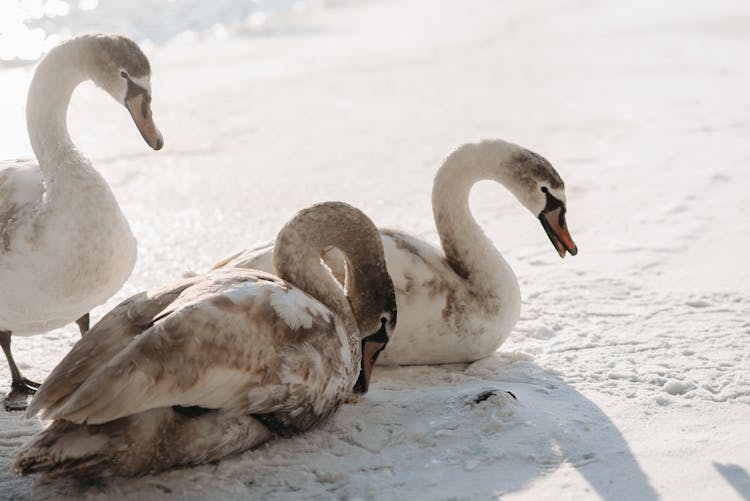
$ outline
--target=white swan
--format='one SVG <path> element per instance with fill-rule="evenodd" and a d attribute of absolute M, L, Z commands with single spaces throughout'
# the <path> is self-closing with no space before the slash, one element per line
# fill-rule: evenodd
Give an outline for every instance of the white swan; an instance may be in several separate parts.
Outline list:
<path fill-rule="evenodd" d="M 136 241 L 111 189 L 70 140 L 66 123 L 66 113 L 73 90 L 82 81 L 90 79 L 128 109 L 146 142 L 156 151 L 163 146 L 163 138 L 153 122 L 150 107 L 150 63 L 133 41 L 124 37 L 109 35 L 84 35 L 65 42 L 51 50 L 38 65 L 31 83 L 27 101 L 27 124 L 32 147 L 39 164 L 27 159 L 0 162 L 0 343 L 8 361 L 12 377 L 12 390 L 3 401 L 7 410 L 25 408 L 26 396 L 34 393 L 38 384 L 23 378 L 15 363 L 10 350 L 11 335 L 31 335 L 57 328 L 77 319 L 82 333 L 88 328 L 88 312 L 114 294 L 130 275 L 136 259 Z"/>
<path fill-rule="evenodd" d="M 546 159 L 520 146 L 499 139 L 461 146 L 448 157 L 435 176 L 432 196 L 434 216 L 443 249 L 401 231 L 381 228 L 388 270 L 396 287 L 399 321 L 388 349 L 379 360 L 385 364 L 432 364 L 470 362 L 490 355 L 506 340 L 519 317 L 521 300 L 518 282 L 512 270 L 472 217 L 468 203 L 470 189 L 479 180 L 493 180 L 503 185 L 538 219 L 561 257 L 567 252 L 575 255 L 577 250 L 565 223 L 566 201 L 562 179 Z M 270 269 L 271 244 L 239 253 L 217 264 L 214 268 L 231 267 L 247 267 L 264 270 Z M 342 266 L 340 256 L 333 250 L 324 255 L 325 261 L 340 281 Z"/>
<path fill-rule="evenodd" d="M 26 413 L 56 420 L 15 455 L 14 470 L 20 474 L 45 472 L 52 476 L 138 475 L 175 466 L 204 463 L 254 447 L 277 434 L 286 435 L 307 430 L 331 414 L 356 386 L 366 392 L 372 366 L 396 324 L 396 300 L 392 282 L 386 271 L 382 244 L 376 227 L 362 212 L 344 203 L 328 202 L 301 211 L 279 232 L 273 258 L 279 277 L 261 271 L 238 269 L 218 270 L 132 297 L 108 313 L 75 346 L 42 385 Z M 320 263 L 321 250 L 332 245 L 342 250 L 346 263 L 346 291 Z"/>

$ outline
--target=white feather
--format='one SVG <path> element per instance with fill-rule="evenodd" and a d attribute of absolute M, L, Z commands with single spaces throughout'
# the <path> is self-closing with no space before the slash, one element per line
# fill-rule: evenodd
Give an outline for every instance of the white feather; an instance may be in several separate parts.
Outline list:
<path fill-rule="evenodd" d="M 270 302 L 276 312 L 287 324 L 291 328 L 295 330 L 301 328 L 308 329 L 312 327 L 314 318 L 324 319 L 330 317 L 332 313 L 327 307 L 304 292 L 296 288 L 285 289 L 276 289 L 271 293 Z"/>
<path fill-rule="evenodd" d="M 222 291 L 223 295 L 230 299 L 233 303 L 238 304 L 244 301 L 249 297 L 257 296 L 263 294 L 266 289 L 262 286 L 264 284 L 253 281 L 248 281 L 237 284 L 234 284 L 230 287 Z"/>

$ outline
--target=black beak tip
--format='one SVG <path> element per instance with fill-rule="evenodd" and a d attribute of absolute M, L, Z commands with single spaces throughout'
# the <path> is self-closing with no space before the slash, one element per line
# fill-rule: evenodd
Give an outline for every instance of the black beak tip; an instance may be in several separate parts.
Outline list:
<path fill-rule="evenodd" d="M 154 150 L 157 151 L 161 149 L 163 147 L 164 143 L 163 139 L 162 138 L 158 138 L 155 145 L 153 147 Z"/>
<path fill-rule="evenodd" d="M 367 393 L 367 389 L 365 386 L 363 377 L 360 377 L 355 384 L 353 388 L 353 392 L 356 394 L 363 394 Z"/>

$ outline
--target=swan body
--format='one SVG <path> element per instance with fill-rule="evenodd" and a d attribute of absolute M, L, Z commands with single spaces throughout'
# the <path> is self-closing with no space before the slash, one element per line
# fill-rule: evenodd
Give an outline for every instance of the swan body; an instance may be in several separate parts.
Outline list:
<path fill-rule="evenodd" d="M 104 179 L 74 146 L 67 132 L 66 113 L 73 90 L 82 81 L 91 79 L 129 110 L 139 130 L 152 148 L 160 150 L 164 141 L 153 123 L 150 110 L 150 64 L 135 43 L 124 37 L 109 35 L 86 35 L 67 41 L 51 50 L 39 64 L 31 83 L 27 103 L 27 123 L 32 147 L 38 162 L 28 159 L 0 162 L 0 332 L 13 377 L 13 390 L 19 390 L 20 375 L 10 354 L 10 335 L 32 335 L 60 327 L 87 314 L 94 307 L 104 302 L 119 289 L 129 276 L 136 260 L 136 241 L 113 193 Z"/>
<path fill-rule="evenodd" d="M 274 256 L 279 277 L 257 270 L 235 269 L 218 270 L 129 298 L 103 317 L 50 374 L 29 406 L 27 414 L 54 420 L 52 424 L 16 453 L 14 467 L 18 474 L 45 472 L 52 476 L 138 475 L 177 466 L 203 463 L 257 446 L 276 435 L 289 435 L 310 429 L 331 414 L 364 378 L 363 389 L 367 389 L 373 353 L 368 344 L 372 337 L 386 341 L 396 322 L 395 294 L 385 264 L 377 229 L 360 211 L 341 203 L 322 203 L 299 213 L 280 231 Z M 345 290 L 319 265 L 323 242 L 338 244 L 352 265 Z M 372 358 L 362 359 L 364 345 Z"/>
<path fill-rule="evenodd" d="M 0 165 L 0 198 L 2 202 L 3 240 L 0 256 L 0 326 L 16 335 L 36 334 L 66 325 L 105 301 L 120 288 L 132 271 L 136 258 L 136 240 L 108 185 L 86 161 L 69 164 L 66 177 L 72 178 L 69 187 L 55 186 L 61 199 L 47 199 L 42 171 L 33 162 L 16 162 L 9 166 L 8 161 Z M 66 188 L 70 192 L 63 194 L 58 190 Z"/>
<path fill-rule="evenodd" d="M 501 140 L 491 140 L 461 146 L 448 157 L 436 174 L 433 190 L 433 211 L 442 246 L 437 247 L 405 232 L 392 229 L 380 229 L 388 270 L 394 282 L 399 312 L 399 321 L 388 348 L 379 359 L 383 364 L 433 364 L 471 362 L 490 355 L 507 339 L 519 317 L 521 302 L 520 289 L 513 270 L 482 231 L 472 216 L 468 204 L 470 189 L 479 180 L 493 180 L 503 185 L 540 220 L 561 257 L 567 252 L 577 254 L 577 248 L 569 235 L 565 221 L 565 197 L 563 181 L 548 161 L 523 147 Z M 273 244 L 266 244 L 237 254 L 217 264 L 214 268 L 245 267 L 268 270 Z M 338 280 L 342 280 L 343 262 L 337 249 L 328 249 L 322 258 Z"/>

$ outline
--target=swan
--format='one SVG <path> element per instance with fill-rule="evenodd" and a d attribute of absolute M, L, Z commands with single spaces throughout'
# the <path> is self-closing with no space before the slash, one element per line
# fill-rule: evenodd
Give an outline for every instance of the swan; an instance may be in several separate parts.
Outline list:
<path fill-rule="evenodd" d="M 0 162 L 0 342 L 11 372 L 11 391 L 3 401 L 6 410 L 25 409 L 27 397 L 40 385 L 23 377 L 11 354 L 11 335 L 31 335 L 45 332 L 76 320 L 82 334 L 88 329 L 89 311 L 104 302 L 121 287 L 132 271 L 136 258 L 136 241 L 114 195 L 104 179 L 75 147 L 68 134 L 66 116 L 71 95 L 78 83 L 90 79 L 127 108 L 145 141 L 156 151 L 163 147 L 163 139 L 151 117 L 150 62 L 133 41 L 123 36 L 92 34 L 71 39 L 53 48 L 39 63 L 30 85 L 26 110 L 30 142 L 38 164 L 29 158 Z"/>
<path fill-rule="evenodd" d="M 388 350 L 380 357 L 380 363 L 391 365 L 434 364 L 472 362 L 490 355 L 507 339 L 520 315 L 521 296 L 518 282 L 512 269 L 486 236 L 472 216 L 468 203 L 470 190 L 480 180 L 494 180 L 509 190 L 540 222 L 560 257 L 578 252 L 565 222 L 566 200 L 563 180 L 545 158 L 521 146 L 501 140 L 486 140 L 461 146 L 448 156 L 435 175 L 432 194 L 434 218 L 442 247 L 438 248 L 408 233 L 393 229 L 380 229 L 388 270 L 394 282 L 399 312 L 399 321 Z M 237 267 L 269 270 L 273 244 L 266 244 L 234 255 L 214 265 L 214 269 Z M 343 261 L 333 248 L 322 257 L 340 281 Z"/>
<path fill-rule="evenodd" d="M 138 475 L 178 466 L 205 463 L 254 447 L 278 435 L 286 436 L 308 430 L 326 418 L 354 391 L 367 392 L 371 369 L 396 325 L 396 300 L 392 282 L 386 270 L 382 244 L 376 226 L 360 211 L 342 202 L 327 202 L 302 210 L 283 227 L 277 237 L 273 261 L 278 275 L 247 269 L 224 269 L 185 279 L 174 284 L 131 297 L 109 312 L 80 340 L 45 381 L 28 407 L 27 414 L 55 420 L 14 455 L 14 471 L 22 475 L 44 471 L 50 476 L 75 476 Z M 345 289 L 338 283 L 320 261 L 322 249 L 334 245 L 345 255 Z"/>

